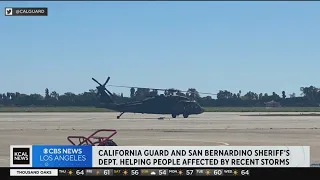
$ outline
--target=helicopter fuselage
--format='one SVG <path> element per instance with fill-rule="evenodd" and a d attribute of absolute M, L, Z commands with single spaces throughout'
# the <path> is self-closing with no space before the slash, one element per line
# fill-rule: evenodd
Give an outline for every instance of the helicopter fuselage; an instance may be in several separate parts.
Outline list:
<path fill-rule="evenodd" d="M 163 95 L 147 98 L 143 100 L 139 101 L 117 104 L 113 101 L 111 97 L 113 96 L 111 92 L 105 88 L 111 77 L 108 77 L 104 84 L 99 83 L 96 79 L 92 78 L 92 80 L 96 82 L 99 86 L 97 88 L 98 92 L 97 93 L 100 104 L 98 107 L 102 107 L 108 109 L 120 112 L 122 113 L 117 117 L 118 119 L 123 115 L 121 114 L 129 112 L 131 113 L 154 114 L 171 114 L 174 119 L 178 115 L 183 114 L 183 117 L 186 118 L 192 114 L 200 114 L 204 112 L 204 109 L 195 101 L 191 100 L 184 96 L 172 95 L 166 96 L 168 95 Z"/>
<path fill-rule="evenodd" d="M 145 99 L 145 100 L 126 103 L 120 104 L 109 103 L 104 105 L 105 108 L 121 112 L 139 113 L 146 114 L 169 114 L 178 115 L 182 114 L 187 115 L 196 114 L 200 114 L 204 112 L 204 110 L 197 102 L 193 101 L 191 101 L 187 98 L 180 96 L 155 96 L 157 97 L 153 97 Z"/>

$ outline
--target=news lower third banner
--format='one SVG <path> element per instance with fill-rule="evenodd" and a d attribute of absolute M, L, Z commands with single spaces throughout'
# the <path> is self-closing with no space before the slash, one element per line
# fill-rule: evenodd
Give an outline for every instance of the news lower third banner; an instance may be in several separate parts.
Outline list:
<path fill-rule="evenodd" d="M 177 167 L 181 168 L 188 167 L 244 167 L 310 167 L 310 146 L 89 146 L 33 145 L 12 145 L 10 148 L 10 167 L 23 167 L 46 168 L 73 167 L 82 168 L 97 167 L 101 168 L 106 167 L 126 168 L 131 167 Z"/>

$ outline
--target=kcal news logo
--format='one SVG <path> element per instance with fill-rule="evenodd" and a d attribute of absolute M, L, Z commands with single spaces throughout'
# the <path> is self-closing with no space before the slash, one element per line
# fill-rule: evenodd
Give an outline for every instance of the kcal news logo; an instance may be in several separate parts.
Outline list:
<path fill-rule="evenodd" d="M 13 148 L 13 164 L 16 165 L 29 165 L 30 163 L 30 148 Z"/>

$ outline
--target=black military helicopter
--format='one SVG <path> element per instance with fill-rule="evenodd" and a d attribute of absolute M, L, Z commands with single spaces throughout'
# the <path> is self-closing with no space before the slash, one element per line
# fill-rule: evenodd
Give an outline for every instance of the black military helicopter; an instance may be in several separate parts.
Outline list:
<path fill-rule="evenodd" d="M 182 114 L 184 118 L 188 118 L 189 115 L 196 114 L 200 114 L 204 112 L 204 108 L 203 108 L 195 101 L 188 98 L 184 96 L 174 95 L 163 95 L 163 94 L 159 96 L 149 97 L 141 101 L 137 101 L 119 104 L 115 103 L 112 99 L 113 95 L 106 87 L 106 86 L 110 79 L 110 77 L 108 77 L 104 84 L 99 83 L 95 78 L 91 79 L 100 85 L 96 87 L 97 89 L 97 95 L 100 102 L 99 108 L 100 107 L 120 112 L 120 115 L 116 116 L 118 120 L 123 114 L 127 112 L 131 113 L 154 114 L 171 114 L 173 119 Z M 115 86 L 118 87 L 129 87 L 127 86 Z M 154 89 L 155 90 L 165 90 L 163 89 Z M 200 93 L 203 94 L 212 94 L 210 93 Z M 135 88 L 140 88 L 138 87 L 132 87 Z M 152 89 L 154 88 L 150 88 L 148 89 Z"/>

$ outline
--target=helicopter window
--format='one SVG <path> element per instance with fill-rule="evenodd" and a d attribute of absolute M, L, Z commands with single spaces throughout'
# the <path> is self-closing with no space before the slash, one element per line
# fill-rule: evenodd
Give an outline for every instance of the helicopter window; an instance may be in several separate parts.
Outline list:
<path fill-rule="evenodd" d="M 198 104 L 194 103 L 192 106 L 193 108 L 198 109 L 199 108 Z"/>

